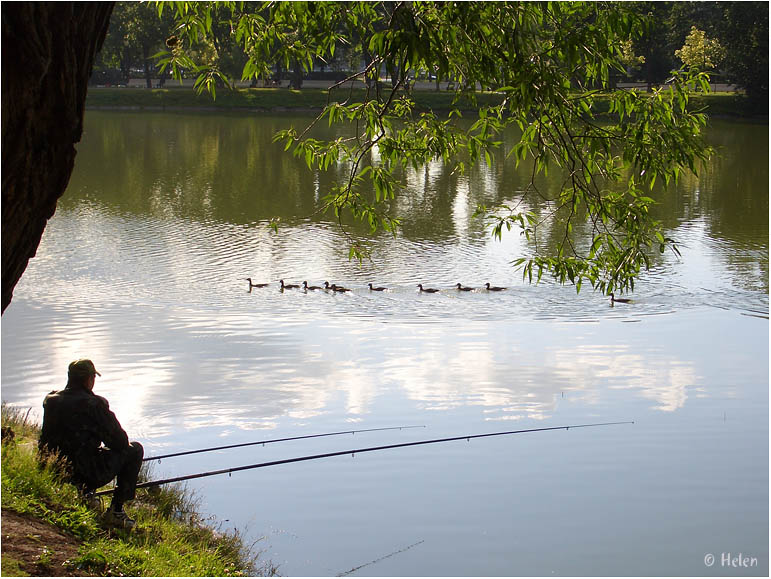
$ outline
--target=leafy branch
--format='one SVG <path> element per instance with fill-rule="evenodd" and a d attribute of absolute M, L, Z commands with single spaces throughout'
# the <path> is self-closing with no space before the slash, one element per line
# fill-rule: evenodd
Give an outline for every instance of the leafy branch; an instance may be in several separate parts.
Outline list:
<path fill-rule="evenodd" d="M 651 214 L 656 183 L 669 186 L 711 154 L 700 138 L 707 118 L 689 107 L 689 92 L 709 89 L 708 77 L 697 70 L 676 70 L 667 86 L 646 94 L 613 88 L 610 77 L 628 64 L 630 42 L 642 32 L 647 22 L 621 3 L 430 3 L 426 2 L 222 3 L 159 2 L 159 14 L 167 6 L 175 12 L 177 40 L 160 61 L 177 75 L 184 69 L 197 74 L 196 88 L 212 92 L 223 79 L 216 69 L 193 62 L 190 49 L 210 36 L 213 24 L 226 22 L 249 59 L 243 70 L 243 80 L 269 74 L 273 63 L 300 64 L 307 72 L 316 59 L 327 62 L 339 47 L 359 47 L 368 60 L 362 68 L 329 89 L 327 106 L 299 133 L 292 128 L 278 132 L 274 139 L 316 171 L 345 167 L 348 176 L 328 189 L 320 211 L 331 211 L 351 245 L 350 256 L 362 259 L 368 253 L 343 226 L 345 213 L 367 224 L 371 232 L 396 232 L 400 221 L 389 213 L 387 204 L 403 191 L 398 172 L 439 160 L 459 171 L 482 161 L 491 166 L 508 130 L 519 130 L 519 139 L 505 155 L 517 164 L 532 163 L 530 181 L 516 204 L 477 210 L 488 219 L 493 237 L 514 228 L 534 243 L 534 254 L 513 258 L 526 279 L 539 281 L 545 272 L 561 283 L 573 283 L 579 291 L 584 282 L 601 291 L 632 290 L 641 270 L 649 268 L 653 249 L 679 251 Z M 431 71 L 455 84 L 453 110 L 445 113 L 417 110 L 406 83 L 409 72 Z M 500 104 L 479 107 L 472 123 L 465 122 L 457 108 L 461 98 L 475 103 L 482 89 L 500 94 Z M 347 124 L 353 128 L 353 136 L 326 141 L 310 138 L 311 129 L 325 118 L 330 125 Z M 366 84 L 363 98 L 356 100 L 352 91 L 339 103 L 332 96 L 357 78 Z M 537 187 L 536 180 L 554 170 L 562 174 L 562 184 L 554 190 Z M 577 225 L 590 227 L 591 243 L 581 245 L 575 232 Z M 390 87 L 379 81 L 382 68 L 391 73 Z M 552 233 L 555 246 L 537 242 Z M 540 217 L 528 206 L 532 205 L 548 209 Z"/>

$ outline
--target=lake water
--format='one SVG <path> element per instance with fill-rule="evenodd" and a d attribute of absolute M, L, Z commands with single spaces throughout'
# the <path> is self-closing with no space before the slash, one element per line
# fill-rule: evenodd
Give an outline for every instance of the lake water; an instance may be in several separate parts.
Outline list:
<path fill-rule="evenodd" d="M 580 292 L 548 282 L 528 286 L 509 263 L 528 248 L 515 232 L 496 242 L 474 212 L 477 204 L 517 200 L 528 177 L 504 162 L 456 175 L 438 163 L 404 175 L 405 191 L 391 207 L 404 221 L 397 238 L 380 234 L 371 240 L 372 262 L 348 262 L 346 239 L 328 216 L 314 214 L 331 176 L 313 173 L 270 141 L 275 130 L 308 118 L 101 112 L 90 111 L 71 182 L 2 319 L 2 399 L 41 417 L 43 396 L 65 384 L 68 362 L 90 356 L 101 373 L 95 391 L 107 397 L 130 437 L 142 441 L 148 454 L 344 430 L 424 424 L 419 428 L 301 440 L 163 460 L 152 469 L 161 478 L 306 455 L 436 438 L 585 423 L 631 421 L 635 424 L 521 434 L 336 457 L 189 481 L 204 510 L 226 528 L 239 528 L 284 575 L 470 576 L 571 575 L 768 575 L 769 526 L 768 127 L 714 121 L 708 139 L 720 152 L 698 179 L 690 177 L 662 198 L 656 216 L 679 243 L 683 257 L 660 255 L 636 286 L 632 304 L 615 304 L 586 287 Z M 345 284 L 352 293 L 278 291 L 279 281 Z M 458 282 L 479 288 L 486 282 L 510 288 L 506 292 L 456 292 Z M 443 291 L 432 295 L 416 293 L 420 282 Z M 249 291 L 246 276 L 271 286 Z M 283 221 L 277 236 L 267 222 L 276 215 Z M 391 288 L 385 293 L 368 292 L 368 282 Z"/>

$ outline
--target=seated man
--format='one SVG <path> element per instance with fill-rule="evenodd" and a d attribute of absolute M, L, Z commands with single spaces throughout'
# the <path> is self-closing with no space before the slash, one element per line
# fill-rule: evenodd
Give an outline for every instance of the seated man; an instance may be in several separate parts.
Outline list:
<path fill-rule="evenodd" d="M 44 414 L 39 446 L 41 450 L 58 453 L 64 457 L 72 468 L 72 482 L 87 494 L 104 485 L 117 476 L 117 486 L 105 518 L 108 525 L 132 529 L 135 523 L 123 512 L 123 503 L 134 498 L 137 479 L 143 456 L 143 447 L 137 442 L 129 443 L 127 435 L 111 410 L 106 399 L 93 393 L 96 374 L 100 376 L 91 360 L 82 359 L 71 362 L 68 371 L 68 381 L 64 390 L 50 392 L 43 402 Z"/>

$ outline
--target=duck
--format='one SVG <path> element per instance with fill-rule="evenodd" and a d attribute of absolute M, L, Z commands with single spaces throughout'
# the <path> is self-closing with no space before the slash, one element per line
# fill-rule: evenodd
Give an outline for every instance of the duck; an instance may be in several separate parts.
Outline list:
<path fill-rule="evenodd" d="M 456 286 L 457 290 L 460 291 L 472 291 L 474 288 L 462 286 L 462 284 L 461 283 L 457 283 Z"/>
<path fill-rule="evenodd" d="M 340 286 L 338 286 L 334 284 L 329 285 L 328 281 L 324 281 L 324 289 L 327 290 L 331 290 L 335 292 L 347 292 L 351 291 L 350 289 Z"/>
<path fill-rule="evenodd" d="M 431 293 L 436 293 L 440 291 L 440 290 L 432 288 L 423 288 L 422 284 L 417 284 L 417 288 L 418 287 L 420 292 Z"/>
<path fill-rule="evenodd" d="M 508 288 L 504 287 L 491 286 L 489 282 L 485 284 L 485 287 L 487 291 L 503 291 L 507 289 Z"/>
<path fill-rule="evenodd" d="M 256 288 L 263 288 L 268 286 L 270 284 L 266 283 L 253 283 L 251 278 L 246 278 L 246 279 L 249 283 L 249 289 Z"/>
<path fill-rule="evenodd" d="M 318 286 L 309 286 L 307 281 L 303 281 L 303 288 L 305 291 L 310 290 L 319 290 L 323 289 L 322 287 Z"/>
<path fill-rule="evenodd" d="M 373 287 L 373 285 L 374 284 L 370 283 L 368 285 L 370 291 L 385 291 L 389 288 L 383 287 Z"/>
<path fill-rule="evenodd" d="M 611 304 L 616 303 L 614 302 L 623 303 L 631 303 L 632 300 L 627 298 L 615 298 L 614 294 L 612 291 L 610 294 L 610 300 Z"/>
<path fill-rule="evenodd" d="M 281 287 L 282 291 L 284 289 L 296 289 L 300 287 L 299 285 L 291 284 L 285 284 L 283 279 L 280 280 Z"/>

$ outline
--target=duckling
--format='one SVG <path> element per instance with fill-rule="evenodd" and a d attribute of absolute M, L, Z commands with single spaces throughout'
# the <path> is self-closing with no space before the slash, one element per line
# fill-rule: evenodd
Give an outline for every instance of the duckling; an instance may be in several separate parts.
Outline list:
<path fill-rule="evenodd" d="M 346 292 L 351 291 L 351 290 L 342 286 L 338 286 L 334 284 L 329 285 L 328 281 L 324 281 L 324 287 L 323 289 L 327 290 L 331 290 L 335 292 Z"/>
<path fill-rule="evenodd" d="M 616 303 L 614 302 L 623 303 L 631 303 L 632 300 L 627 298 L 615 298 L 613 292 L 611 292 L 610 295 L 610 300 L 611 304 Z"/>
<path fill-rule="evenodd" d="M 303 284 L 303 288 L 305 291 L 310 290 L 319 290 L 323 289 L 322 287 L 318 286 L 308 286 L 308 285 L 307 281 L 304 281 Z"/>
<path fill-rule="evenodd" d="M 460 291 L 472 291 L 474 288 L 462 286 L 461 283 L 457 283 L 456 286 L 457 290 Z"/>
<path fill-rule="evenodd" d="M 281 287 L 282 291 L 284 289 L 296 289 L 300 287 L 299 285 L 291 284 L 285 284 L 283 279 L 280 280 Z"/>
<path fill-rule="evenodd" d="M 436 293 L 440 291 L 440 290 L 432 288 L 423 288 L 422 284 L 417 284 L 417 288 L 418 287 L 420 292 L 431 293 Z"/>
<path fill-rule="evenodd" d="M 266 283 L 253 283 L 251 278 L 246 278 L 246 279 L 249 283 L 249 289 L 256 288 L 263 288 L 268 286 L 270 284 Z"/>
<path fill-rule="evenodd" d="M 489 282 L 485 284 L 485 286 L 486 290 L 491 291 L 503 291 L 507 289 L 506 287 L 501 287 L 493 286 L 491 287 Z"/>
<path fill-rule="evenodd" d="M 385 291 L 389 288 L 383 287 L 373 287 L 373 285 L 374 284 L 370 283 L 368 285 L 370 291 Z"/>

